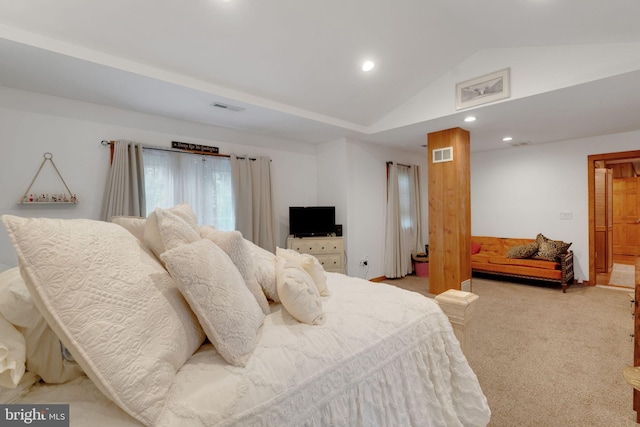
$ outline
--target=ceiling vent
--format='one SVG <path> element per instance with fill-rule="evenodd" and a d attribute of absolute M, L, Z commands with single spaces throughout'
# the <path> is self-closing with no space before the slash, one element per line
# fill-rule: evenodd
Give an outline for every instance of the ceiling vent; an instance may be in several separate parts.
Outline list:
<path fill-rule="evenodd" d="M 235 112 L 240 112 L 245 110 L 245 108 L 240 107 L 222 103 L 216 102 L 213 103 L 209 105 L 212 107 L 218 108 L 222 109 Z"/>
<path fill-rule="evenodd" d="M 519 142 L 511 142 L 509 143 L 510 145 L 515 147 L 522 146 L 531 145 L 531 142 L 529 141 L 521 141 Z"/>

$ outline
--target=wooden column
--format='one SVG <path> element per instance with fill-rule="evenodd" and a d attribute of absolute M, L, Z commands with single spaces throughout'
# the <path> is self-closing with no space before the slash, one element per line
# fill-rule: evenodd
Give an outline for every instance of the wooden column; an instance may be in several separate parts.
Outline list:
<path fill-rule="evenodd" d="M 471 279 L 471 246 L 470 195 L 470 133 L 461 127 L 428 134 L 428 155 L 429 243 L 429 261 L 430 265 L 429 292 L 437 295 L 449 289 L 461 290 L 462 282 Z M 434 163 L 433 150 L 452 148 L 452 160 Z"/>

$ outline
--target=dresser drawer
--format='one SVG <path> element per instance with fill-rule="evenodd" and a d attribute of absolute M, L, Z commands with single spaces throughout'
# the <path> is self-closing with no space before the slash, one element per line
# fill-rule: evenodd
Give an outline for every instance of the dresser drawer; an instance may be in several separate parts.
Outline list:
<path fill-rule="evenodd" d="M 342 237 L 315 237 L 301 238 L 289 237 L 287 240 L 287 248 L 292 249 L 298 252 L 312 255 L 316 257 L 326 271 L 345 273 L 344 254 L 344 241 Z"/>

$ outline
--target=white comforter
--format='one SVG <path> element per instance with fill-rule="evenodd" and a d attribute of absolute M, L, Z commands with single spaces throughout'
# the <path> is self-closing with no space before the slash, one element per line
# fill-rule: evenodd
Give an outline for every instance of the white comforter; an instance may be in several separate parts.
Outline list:
<path fill-rule="evenodd" d="M 330 296 L 323 301 L 327 322 L 319 327 L 296 322 L 280 305 L 274 305 L 264 324 L 258 346 L 245 369 L 228 365 L 210 344 L 204 345 L 179 371 L 160 422 L 161 426 L 387 426 L 484 426 L 489 422 L 490 414 L 486 399 L 455 338 L 449 321 L 434 301 L 415 293 L 334 273 L 327 273 Z M 61 386 L 37 387 L 20 402 L 71 403 L 71 426 L 91 420 L 91 425 L 138 425 L 135 421 L 104 399 L 86 378 Z"/>

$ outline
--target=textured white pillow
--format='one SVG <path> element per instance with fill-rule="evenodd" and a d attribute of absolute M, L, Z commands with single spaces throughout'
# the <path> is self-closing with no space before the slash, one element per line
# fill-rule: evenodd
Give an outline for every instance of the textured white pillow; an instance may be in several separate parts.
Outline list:
<path fill-rule="evenodd" d="M 203 342 L 204 334 L 197 320 L 166 270 L 141 247 L 133 235 L 117 224 L 82 219 L 70 220 L 19 217 L 4 215 L 2 219 L 14 244 L 25 282 L 40 312 L 92 381 L 107 396 L 133 417 L 146 425 L 155 425 L 161 415 L 176 372 Z"/>
<path fill-rule="evenodd" d="M 169 248 L 168 246 L 173 247 L 180 242 L 189 240 L 194 241 L 200 238 L 198 232 L 197 219 L 194 212 L 188 204 L 183 203 L 168 209 L 157 208 L 149 216 L 145 224 L 144 235 L 144 244 L 159 258 L 162 253 Z M 165 229 L 161 234 L 161 227 Z"/>
<path fill-rule="evenodd" d="M 245 366 L 256 345 L 258 332 L 265 319 L 265 315 L 246 285 L 239 271 L 226 253 L 209 239 L 203 239 L 193 243 L 179 246 L 165 252 L 161 257 L 170 273 L 192 309 L 196 314 L 207 336 L 225 360 L 235 366 Z"/>
<path fill-rule="evenodd" d="M 249 247 L 239 231 L 226 231 L 218 230 L 210 226 L 199 227 L 201 238 L 210 240 L 222 249 L 230 258 L 240 272 L 248 288 L 254 296 L 260 307 L 265 314 L 270 314 L 270 309 L 269 304 L 263 291 L 255 276 L 255 264 Z"/>
<path fill-rule="evenodd" d="M 297 265 L 278 255 L 276 261 L 277 284 L 278 292 L 283 307 L 296 319 L 301 322 L 314 325 L 321 324 L 325 322 L 322 306 L 322 299 L 310 275 Z"/>
<path fill-rule="evenodd" d="M 28 290 L 18 267 L 0 273 L 0 314 L 13 325 L 17 327 L 18 331 L 22 334 L 26 347 L 25 361 L 27 370 L 41 377 L 44 382 L 51 383 L 63 383 L 83 375 L 82 369 L 78 364 L 63 357 L 62 350 L 62 345 L 57 335 L 53 332 L 36 306 Z"/>
<path fill-rule="evenodd" d="M 10 322 L 0 315 L 0 386 L 8 388 L 16 388 L 25 372 L 26 348 L 24 337 L 15 328 Z"/>
<path fill-rule="evenodd" d="M 277 303 L 280 302 L 277 292 L 276 281 L 276 255 L 250 241 L 245 239 L 246 244 L 249 246 L 250 252 L 255 262 L 255 276 L 263 291 L 267 298 Z"/>
<path fill-rule="evenodd" d="M 276 250 L 276 255 L 282 257 L 304 269 L 311 277 L 321 296 L 329 296 L 329 291 L 326 282 L 326 278 L 324 274 L 324 269 L 316 257 L 309 254 L 300 253 L 294 250 L 277 247 Z"/>

